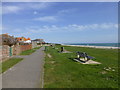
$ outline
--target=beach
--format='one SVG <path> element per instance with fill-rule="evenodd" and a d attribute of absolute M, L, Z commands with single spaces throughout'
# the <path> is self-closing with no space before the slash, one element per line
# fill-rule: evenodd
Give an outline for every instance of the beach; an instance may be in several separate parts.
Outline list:
<path fill-rule="evenodd" d="M 67 45 L 61 44 L 64 46 L 72 46 L 79 47 L 83 47 L 94 48 L 107 49 L 120 49 L 120 47 L 116 47 L 104 46 L 94 46 L 82 45 Z"/>

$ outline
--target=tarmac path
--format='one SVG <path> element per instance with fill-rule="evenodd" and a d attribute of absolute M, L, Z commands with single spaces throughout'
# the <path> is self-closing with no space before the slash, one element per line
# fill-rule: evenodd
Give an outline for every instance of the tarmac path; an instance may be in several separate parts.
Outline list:
<path fill-rule="evenodd" d="M 2 88 L 43 88 L 43 73 L 44 57 L 45 55 L 43 49 L 44 51 L 44 47 L 43 47 L 39 49 L 35 52 L 30 55 L 26 56 L 24 56 L 24 59 L 20 62 L 4 73 L 2 75 Z M 19 55 L 18 57 L 20 57 Z"/>

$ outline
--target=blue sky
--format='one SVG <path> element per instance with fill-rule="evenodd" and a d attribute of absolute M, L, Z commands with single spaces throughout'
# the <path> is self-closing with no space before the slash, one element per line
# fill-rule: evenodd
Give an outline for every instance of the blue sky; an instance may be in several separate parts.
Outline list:
<path fill-rule="evenodd" d="M 2 4 L 2 8 L 3 12 L 1 13 L 2 17 L 2 23 L 3 27 L 2 29 L 2 33 L 8 33 L 17 37 L 22 37 L 20 36 L 29 37 L 32 39 L 41 38 L 45 40 L 46 42 L 59 43 L 100 43 L 117 42 L 118 34 L 118 25 L 117 27 L 118 19 L 118 9 L 117 2 L 67 2 L 55 2 L 57 3 L 51 2 L 26 2 L 20 3 L 22 2 L 12 2 L 6 3 L 8 2 L 3 2 Z"/>

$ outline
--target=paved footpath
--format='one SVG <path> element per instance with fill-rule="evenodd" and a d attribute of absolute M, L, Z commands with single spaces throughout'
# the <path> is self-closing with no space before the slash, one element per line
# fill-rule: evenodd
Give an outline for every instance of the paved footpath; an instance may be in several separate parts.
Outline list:
<path fill-rule="evenodd" d="M 43 77 L 43 71 L 44 57 L 45 55 L 43 49 L 44 51 L 44 47 L 43 47 L 39 49 L 35 52 L 30 55 L 24 57 L 24 60 L 23 60 L 4 73 L 2 75 L 2 88 L 38 88 L 42 87 Z"/>

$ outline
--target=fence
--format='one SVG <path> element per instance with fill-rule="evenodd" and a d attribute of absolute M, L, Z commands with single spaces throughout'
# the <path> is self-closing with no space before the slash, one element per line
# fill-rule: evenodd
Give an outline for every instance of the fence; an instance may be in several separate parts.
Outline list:
<path fill-rule="evenodd" d="M 32 49 L 32 45 L 31 44 L 29 45 L 15 45 L 11 47 L 11 52 L 10 51 L 10 47 L 6 45 L 0 46 L 0 60 L 4 60 L 9 58 L 10 57 L 10 53 L 13 53 L 11 54 L 14 55 L 18 55 L 23 51 L 27 50 Z"/>

